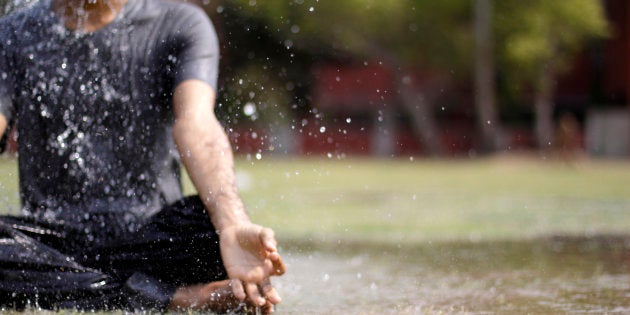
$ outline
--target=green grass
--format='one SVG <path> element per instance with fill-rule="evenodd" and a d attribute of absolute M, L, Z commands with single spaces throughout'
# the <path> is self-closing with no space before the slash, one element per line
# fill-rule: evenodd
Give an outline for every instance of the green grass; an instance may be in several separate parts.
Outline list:
<path fill-rule="evenodd" d="M 387 160 L 350 158 L 341 160 L 327 159 L 287 159 L 237 160 L 237 173 L 242 196 L 254 221 L 274 228 L 279 238 L 310 241 L 364 240 L 386 242 L 416 242 L 420 241 L 518 239 L 559 234 L 585 235 L 598 234 L 626 234 L 630 232 L 630 161 L 583 161 L 576 167 L 557 161 L 543 161 L 532 158 L 509 158 L 503 157 L 472 160 Z M 14 160 L 0 159 L 0 204 L 5 203 L 14 212 L 17 208 L 17 174 Z M 185 186 L 188 193 L 194 191 L 187 182 Z"/>
<path fill-rule="evenodd" d="M 560 162 L 546 162 L 530 159 L 495 158 L 469 161 L 398 160 L 350 159 L 345 160 L 273 159 L 251 162 L 239 161 L 237 168 L 240 178 L 247 178 L 249 183 L 240 190 L 252 217 L 256 222 L 273 227 L 281 238 L 324 240 L 353 239 L 393 242 L 410 242 L 432 240 L 509 239 L 534 237 L 553 234 L 576 234 L 580 235 L 622 233 L 630 232 L 630 162 L 586 161 L 578 167 L 566 165 Z"/>
<path fill-rule="evenodd" d="M 17 165 L 17 159 L 0 156 L 0 213 L 15 214 L 19 212 L 18 176 Z"/>

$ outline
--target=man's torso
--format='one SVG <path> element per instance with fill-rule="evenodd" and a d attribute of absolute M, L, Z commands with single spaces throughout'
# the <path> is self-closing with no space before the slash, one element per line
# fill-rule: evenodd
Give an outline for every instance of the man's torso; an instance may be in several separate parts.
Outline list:
<path fill-rule="evenodd" d="M 4 48 L 7 54 L 13 83 L 14 105 L 18 126 L 21 193 L 26 209 L 43 208 L 49 211 L 72 211 L 78 207 L 84 211 L 103 212 L 119 211 L 136 212 L 142 217 L 181 197 L 177 156 L 171 135 L 172 112 L 170 103 L 178 44 L 174 34 L 178 21 L 168 14 L 170 4 L 149 0 L 130 0 L 119 16 L 111 23 L 94 33 L 80 34 L 68 31 L 50 9 L 48 1 L 43 1 L 5 23 L 4 27 L 14 28 L 6 35 Z"/>

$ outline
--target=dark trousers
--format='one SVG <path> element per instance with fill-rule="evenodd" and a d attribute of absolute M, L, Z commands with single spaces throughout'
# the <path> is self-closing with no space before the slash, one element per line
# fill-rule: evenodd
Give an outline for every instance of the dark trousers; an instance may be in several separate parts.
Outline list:
<path fill-rule="evenodd" d="M 164 310 L 169 303 L 175 289 L 179 286 L 222 280 L 227 276 L 221 260 L 218 237 L 199 197 L 188 197 L 164 208 L 132 232 L 109 232 L 107 222 L 100 222 L 87 229 L 83 227 L 69 226 L 63 222 L 53 222 L 24 217 L 0 216 L 0 307 L 14 309 L 29 307 L 48 309 L 106 310 L 118 309 L 131 310 Z M 102 229 L 100 233 L 93 233 L 94 229 Z"/>

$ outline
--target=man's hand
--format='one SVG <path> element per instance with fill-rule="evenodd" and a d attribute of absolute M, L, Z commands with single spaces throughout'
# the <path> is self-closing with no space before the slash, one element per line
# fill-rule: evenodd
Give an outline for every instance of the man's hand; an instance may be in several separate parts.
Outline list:
<path fill-rule="evenodd" d="M 264 306 L 269 303 L 278 304 L 281 300 L 279 295 L 270 282 L 269 277 L 284 274 L 286 268 L 276 248 L 277 244 L 272 230 L 250 223 L 246 223 L 228 227 L 220 231 L 220 243 L 222 259 L 229 277 L 232 281 L 232 289 L 235 296 L 242 301 L 247 298 L 253 305 Z"/>

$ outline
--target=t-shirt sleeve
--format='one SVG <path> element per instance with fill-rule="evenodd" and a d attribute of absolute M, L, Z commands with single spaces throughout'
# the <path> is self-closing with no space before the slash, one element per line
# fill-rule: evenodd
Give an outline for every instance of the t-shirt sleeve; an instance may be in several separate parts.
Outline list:
<path fill-rule="evenodd" d="M 178 44 L 177 59 L 175 69 L 174 86 L 188 79 L 196 79 L 209 83 L 216 91 L 217 85 L 219 57 L 219 46 L 216 32 L 208 16 L 200 8 L 190 5 L 185 5 L 185 12 L 180 21 L 176 34 L 176 40 Z"/>

